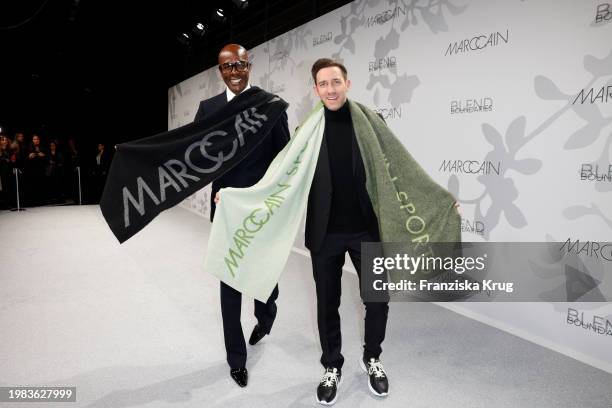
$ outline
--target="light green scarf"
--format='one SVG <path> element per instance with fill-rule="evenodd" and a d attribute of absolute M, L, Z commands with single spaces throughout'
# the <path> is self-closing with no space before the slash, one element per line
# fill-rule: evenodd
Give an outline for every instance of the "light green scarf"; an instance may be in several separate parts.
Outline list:
<path fill-rule="evenodd" d="M 205 269 L 233 288 L 260 301 L 266 301 L 279 279 L 290 252 L 305 209 L 317 162 L 325 126 L 323 105 L 319 103 L 300 127 L 290 142 L 272 162 L 263 178 L 254 186 L 247 188 L 225 188 L 220 191 L 221 200 L 217 208 L 206 255 Z M 427 175 L 382 120 L 373 112 L 359 103 L 348 101 L 356 136 L 366 172 L 366 187 L 379 223 L 381 242 L 460 242 L 460 218 L 454 207 L 454 198 Z"/>

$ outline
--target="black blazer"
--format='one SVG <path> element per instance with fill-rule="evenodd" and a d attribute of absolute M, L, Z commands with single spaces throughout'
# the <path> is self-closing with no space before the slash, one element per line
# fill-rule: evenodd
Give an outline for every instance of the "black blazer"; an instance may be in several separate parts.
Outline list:
<path fill-rule="evenodd" d="M 326 234 L 331 210 L 332 184 L 327 145 L 326 139 L 328 135 L 324 134 L 309 196 L 305 229 L 305 245 L 312 253 L 320 250 Z M 356 181 L 359 204 L 368 231 L 375 241 L 380 241 L 378 226 L 378 222 L 365 186 L 366 176 L 364 165 L 355 136 L 353 135 L 352 151 L 353 173 Z"/>
<path fill-rule="evenodd" d="M 112 160 L 112 153 L 106 148 L 105 148 L 100 158 L 100 163 L 98 166 L 97 159 L 97 151 L 96 153 L 91 161 L 92 169 L 92 173 L 96 176 L 107 176 Z"/>
<path fill-rule="evenodd" d="M 259 145 L 242 161 L 212 183 L 211 204 L 211 221 L 213 220 L 215 209 L 214 196 L 222 187 L 249 187 L 257 183 L 263 176 L 272 161 L 288 142 L 290 139 L 290 135 L 288 127 L 288 118 L 286 112 L 283 112 L 265 141 Z M 200 121 L 205 119 L 223 107 L 228 102 L 225 89 L 221 94 L 200 102 L 198 110 L 195 117 L 194 122 Z"/>

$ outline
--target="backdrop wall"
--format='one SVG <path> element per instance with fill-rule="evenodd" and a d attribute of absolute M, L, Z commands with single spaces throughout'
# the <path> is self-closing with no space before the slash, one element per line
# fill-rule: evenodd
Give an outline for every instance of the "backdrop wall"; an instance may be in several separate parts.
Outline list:
<path fill-rule="evenodd" d="M 581 245 L 612 240 L 612 2 L 580 0 L 448 0 L 404 1 L 358 0 L 248 51 L 252 62 L 251 82 L 288 100 L 290 129 L 294 129 L 317 102 L 309 69 L 318 57 L 332 57 L 344 61 L 353 84 L 348 96 L 380 112 L 408 149 L 433 178 L 453 192 L 462 204 L 464 241 L 521 241 L 530 242 L 580 240 Z M 612 305 L 603 303 L 466 303 L 441 305 L 611 372 L 612 372 Z M 193 121 L 199 101 L 225 90 L 216 66 L 169 89 L 168 128 L 172 129 Z M 182 205 L 207 217 L 210 205 L 210 189 L 204 189 L 185 201 Z M 303 252 L 303 234 L 298 234 L 295 245 L 297 252 Z"/>

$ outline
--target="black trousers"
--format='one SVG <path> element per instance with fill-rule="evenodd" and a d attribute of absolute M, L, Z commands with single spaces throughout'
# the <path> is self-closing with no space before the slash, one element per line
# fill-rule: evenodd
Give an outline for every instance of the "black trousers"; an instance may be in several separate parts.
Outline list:
<path fill-rule="evenodd" d="M 341 328 L 339 311 L 341 292 L 341 282 L 342 270 L 347 250 L 358 275 L 361 286 L 361 242 L 370 242 L 374 240 L 368 232 L 344 234 L 328 233 L 319 252 L 311 254 L 317 298 L 317 313 L 318 327 L 322 351 L 321 364 L 325 367 L 333 367 L 341 369 L 344 362 L 344 358 L 341 353 Z M 367 359 L 379 357 L 382 351 L 381 345 L 385 337 L 387 319 L 388 315 L 388 302 L 364 302 L 365 308 L 365 340 L 363 357 Z"/>
<path fill-rule="evenodd" d="M 221 281 L 220 293 L 221 307 L 223 323 L 224 338 L 227 356 L 227 362 L 232 369 L 245 367 L 247 355 L 246 345 L 241 323 L 241 312 L 242 294 L 238 291 L 222 282 Z M 277 311 L 276 300 L 278 297 L 278 286 L 276 286 L 265 304 L 255 299 L 254 303 L 255 315 L 261 328 L 267 333 L 270 333 Z"/>

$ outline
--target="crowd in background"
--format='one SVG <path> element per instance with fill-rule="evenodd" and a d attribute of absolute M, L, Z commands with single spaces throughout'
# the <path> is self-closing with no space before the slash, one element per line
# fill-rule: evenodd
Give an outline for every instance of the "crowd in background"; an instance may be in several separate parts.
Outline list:
<path fill-rule="evenodd" d="M 38 134 L 33 134 L 28 139 L 23 132 L 16 132 L 12 138 L 6 134 L 0 134 L 0 209 L 16 208 L 17 204 L 17 190 L 19 190 L 20 207 L 59 204 L 98 203 L 102 192 L 112 157 L 111 149 L 107 149 L 104 143 L 98 143 L 96 149 L 81 154 L 74 138 L 70 138 L 65 143 L 59 139 L 44 139 Z"/>

